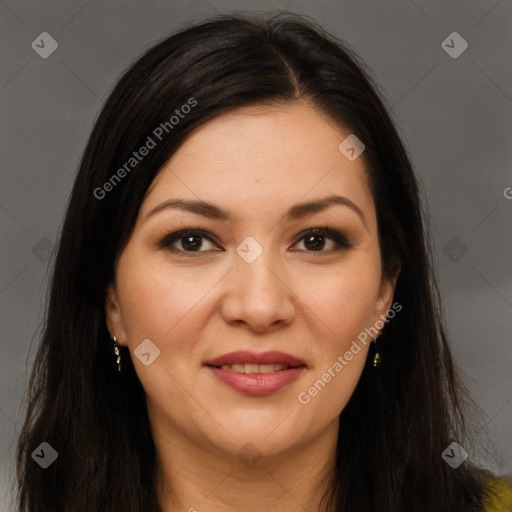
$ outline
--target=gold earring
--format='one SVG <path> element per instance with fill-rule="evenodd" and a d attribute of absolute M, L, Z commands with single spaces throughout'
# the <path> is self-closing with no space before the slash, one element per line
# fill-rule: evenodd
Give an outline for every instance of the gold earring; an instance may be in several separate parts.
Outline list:
<path fill-rule="evenodd" d="M 375 345 L 375 352 L 373 360 L 373 365 L 375 368 L 379 367 L 382 363 L 382 359 L 381 355 L 378 350 L 377 345 L 377 338 L 380 337 L 381 333 L 379 333 L 379 334 L 373 341 L 373 342 Z"/>
<path fill-rule="evenodd" d="M 117 344 L 117 340 L 116 336 L 113 336 L 114 351 L 116 358 L 116 363 L 118 366 L 118 370 L 120 373 L 121 369 L 121 363 L 120 365 L 121 358 L 118 345 Z"/>

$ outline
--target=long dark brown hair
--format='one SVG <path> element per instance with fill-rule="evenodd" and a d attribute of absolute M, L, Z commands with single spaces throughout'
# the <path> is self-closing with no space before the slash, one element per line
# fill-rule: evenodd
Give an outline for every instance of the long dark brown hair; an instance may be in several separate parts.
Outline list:
<path fill-rule="evenodd" d="M 440 455 L 453 440 L 465 446 L 465 394 L 448 345 L 432 261 L 428 227 L 412 165 L 384 100 L 365 65 L 348 45 L 303 16 L 282 12 L 262 17 L 243 14 L 221 15 L 186 27 L 152 47 L 123 74 L 99 114 L 86 147 L 70 197 L 55 258 L 43 332 L 30 379 L 26 401 L 27 411 L 17 450 L 18 505 L 20 512 L 158 512 L 155 490 L 155 449 L 149 425 L 143 390 L 126 349 L 122 348 L 123 372 L 117 371 L 105 318 L 105 289 L 114 276 L 115 263 L 131 234 L 143 198 L 154 177 L 193 130 L 222 113 L 246 105 L 280 105 L 304 99 L 341 126 L 348 127 L 365 145 L 364 159 L 376 207 L 383 271 L 391 275 L 401 265 L 394 298 L 404 309 L 384 328 L 380 343 L 383 365 L 376 371 L 368 362 L 352 397 L 340 416 L 335 470 L 323 503 L 326 511 L 353 512 L 453 512 L 481 510 L 482 473 L 467 462 L 453 470 Z M 162 139 L 132 170 L 118 172 L 165 121 Z M 45 470 L 35 463 L 31 454 L 44 440 L 58 452 L 58 459 Z M 184 113 L 177 122 L 169 122 L 177 109 Z"/>

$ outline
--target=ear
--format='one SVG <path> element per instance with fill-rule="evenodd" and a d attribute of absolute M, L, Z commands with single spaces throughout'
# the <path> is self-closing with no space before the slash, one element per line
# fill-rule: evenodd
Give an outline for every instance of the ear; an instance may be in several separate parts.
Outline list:
<path fill-rule="evenodd" d="M 114 283 L 110 282 L 106 287 L 105 300 L 105 307 L 106 323 L 112 339 L 116 335 L 118 345 L 126 345 L 126 334 L 123 320 L 116 289 Z"/>
<path fill-rule="evenodd" d="M 378 296 L 374 308 L 373 326 L 379 320 L 386 320 L 388 310 L 391 308 L 396 284 L 400 271 L 400 266 L 396 266 L 391 276 L 383 273 L 381 280 Z"/>

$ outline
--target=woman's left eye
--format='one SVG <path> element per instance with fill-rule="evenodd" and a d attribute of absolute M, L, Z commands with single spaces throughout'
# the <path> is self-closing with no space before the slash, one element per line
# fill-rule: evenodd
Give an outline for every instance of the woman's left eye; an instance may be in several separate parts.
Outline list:
<path fill-rule="evenodd" d="M 352 246 L 341 232 L 328 228 L 313 228 L 302 232 L 293 245 L 303 242 L 306 249 L 298 249 L 307 252 L 330 252 L 343 249 L 348 249 Z M 187 253 L 193 253 L 208 252 L 208 249 L 204 250 L 201 249 L 205 240 L 210 244 L 214 244 L 213 238 L 207 233 L 198 229 L 184 229 L 166 236 L 166 237 L 158 243 L 161 248 L 166 248 L 174 252 Z M 326 249 L 326 241 L 331 241 L 331 247 Z M 178 241 L 181 247 L 175 247 Z"/>
<path fill-rule="evenodd" d="M 353 246 L 341 232 L 328 228 L 314 228 L 300 234 L 302 235 L 298 240 L 299 242 L 304 241 L 304 246 L 312 249 L 312 251 L 305 250 L 308 252 L 330 252 L 349 248 Z M 324 251 L 325 247 L 325 242 L 327 239 L 333 242 L 331 248 Z"/>

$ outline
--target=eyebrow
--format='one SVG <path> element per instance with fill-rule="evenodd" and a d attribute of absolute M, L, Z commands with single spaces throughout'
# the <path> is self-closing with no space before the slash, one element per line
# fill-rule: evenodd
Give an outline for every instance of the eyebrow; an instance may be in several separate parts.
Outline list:
<path fill-rule="evenodd" d="M 334 205 L 340 205 L 348 207 L 358 214 L 366 228 L 367 227 L 366 220 L 362 211 L 353 201 L 343 196 L 335 195 L 297 204 L 289 208 L 285 215 L 287 221 L 300 219 L 309 215 L 320 212 Z M 215 220 L 230 220 L 230 214 L 214 204 L 199 200 L 177 199 L 169 199 L 154 208 L 145 215 L 144 220 L 166 209 L 178 209 L 194 213 Z"/>

